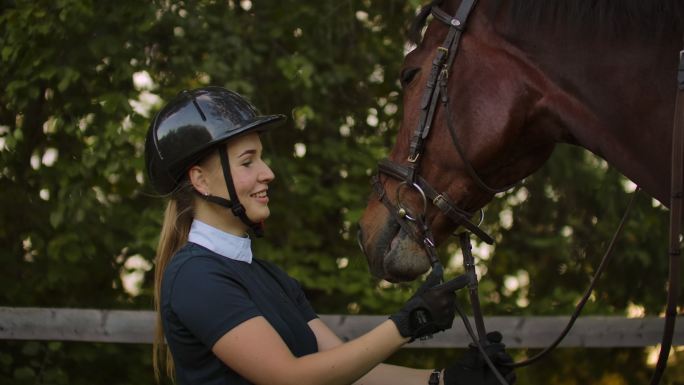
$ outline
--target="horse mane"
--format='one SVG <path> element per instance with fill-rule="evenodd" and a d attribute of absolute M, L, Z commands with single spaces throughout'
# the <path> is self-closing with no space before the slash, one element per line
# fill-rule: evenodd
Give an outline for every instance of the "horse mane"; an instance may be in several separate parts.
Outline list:
<path fill-rule="evenodd" d="M 529 30 L 536 27 L 552 28 L 557 31 L 564 30 L 576 33 L 582 33 L 607 37 L 643 36 L 645 38 L 655 38 L 677 31 L 682 32 L 684 13 L 684 0 L 579 0 L 515 0 L 502 3 L 507 9 L 510 19 L 517 30 Z"/>
<path fill-rule="evenodd" d="M 653 38 L 675 32 L 681 33 L 684 29 L 684 1 L 679 0 L 495 0 L 495 13 L 508 15 L 509 20 L 518 32 L 535 31 L 540 27 L 592 35 L 596 34 L 609 37 L 638 36 Z M 442 4 L 445 0 L 433 0 L 420 9 L 409 30 L 409 39 L 417 45 L 421 39 L 421 32 L 433 6 Z"/>

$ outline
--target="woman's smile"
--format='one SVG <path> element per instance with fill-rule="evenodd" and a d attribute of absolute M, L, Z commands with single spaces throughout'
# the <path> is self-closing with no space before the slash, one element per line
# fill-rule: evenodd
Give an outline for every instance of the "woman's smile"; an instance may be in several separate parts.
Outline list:
<path fill-rule="evenodd" d="M 250 195 L 250 197 L 254 198 L 260 203 L 264 204 L 268 204 L 269 200 L 268 193 L 267 195 L 267 190 L 265 189 Z"/>

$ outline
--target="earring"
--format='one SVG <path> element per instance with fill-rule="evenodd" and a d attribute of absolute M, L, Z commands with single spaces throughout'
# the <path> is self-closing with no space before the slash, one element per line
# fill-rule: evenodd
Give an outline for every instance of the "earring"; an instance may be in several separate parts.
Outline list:
<path fill-rule="evenodd" d="M 209 192 L 205 192 L 204 195 L 206 197 L 208 197 L 210 195 Z"/>

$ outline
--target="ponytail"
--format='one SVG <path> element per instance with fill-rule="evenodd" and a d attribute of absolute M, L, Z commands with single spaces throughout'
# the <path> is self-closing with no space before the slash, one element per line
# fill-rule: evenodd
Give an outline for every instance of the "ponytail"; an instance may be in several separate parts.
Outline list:
<path fill-rule="evenodd" d="M 155 260 L 154 304 L 156 315 L 156 323 L 153 347 L 153 364 L 156 380 L 160 381 L 163 368 L 167 377 L 174 379 L 175 375 L 173 358 L 164 337 L 161 318 L 161 290 L 162 278 L 167 265 L 173 256 L 181 247 L 187 243 L 188 236 L 194 216 L 193 204 L 194 196 L 192 192 L 192 186 L 186 179 L 172 195 L 166 207 Z"/>

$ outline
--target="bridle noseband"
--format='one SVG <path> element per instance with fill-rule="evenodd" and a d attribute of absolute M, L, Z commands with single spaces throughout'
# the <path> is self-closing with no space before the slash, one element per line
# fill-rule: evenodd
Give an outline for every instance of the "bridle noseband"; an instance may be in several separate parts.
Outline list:
<path fill-rule="evenodd" d="M 426 221 L 427 206 L 429 201 L 457 226 L 462 226 L 486 243 L 493 244 L 493 238 L 479 227 L 482 221 L 476 225 L 470 219 L 473 213 L 456 206 L 445 192 L 440 193 L 420 176 L 420 166 L 425 142 L 431 130 L 438 104 L 444 109 L 450 137 L 468 174 L 482 190 L 492 194 L 505 191 L 512 187 L 493 188 L 484 182 L 468 159 L 457 137 L 450 108 L 447 90 L 448 74 L 458 51 L 460 41 L 470 14 L 477 0 L 463 0 L 453 17 L 434 4 L 429 5 L 432 16 L 449 27 L 445 41 L 438 48 L 432 63 L 432 68 L 420 101 L 420 117 L 410 143 L 406 166 L 383 158 L 378 164 L 378 174 L 372 177 L 373 188 L 379 199 L 407 235 L 424 247 L 432 268 L 444 271 L 435 250 L 435 244 L 432 233 Z M 684 157 L 684 67 L 684 51 L 680 54 L 678 86 L 673 137 L 670 233 L 670 271 L 666 317 L 666 324 L 657 365 L 650 383 L 654 385 L 659 383 L 667 363 L 667 359 L 673 336 L 676 313 L 677 294 L 679 290 L 679 263 L 683 186 L 682 175 L 682 164 Z M 473 331 L 468 319 L 457 306 L 457 310 L 473 343 L 480 351 L 485 361 L 500 383 L 505 385 L 506 381 L 488 357 L 483 346 L 488 343 L 478 295 L 477 280 L 468 232 L 458 233 L 463 255 L 465 274 L 469 279 L 469 294 L 478 336 Z M 622 230 L 639 189 L 637 188 L 629 203 L 593 278 L 582 299 L 577 305 L 566 327 L 551 345 L 530 359 L 506 365 L 514 368 L 531 364 L 544 356 L 557 346 L 570 330 L 590 295 L 612 253 L 613 246 Z M 402 195 L 404 189 L 414 189 L 422 200 L 422 212 L 417 214 L 409 212 L 403 204 Z M 388 199 L 380 173 L 400 181 L 395 192 L 395 205 Z"/>

